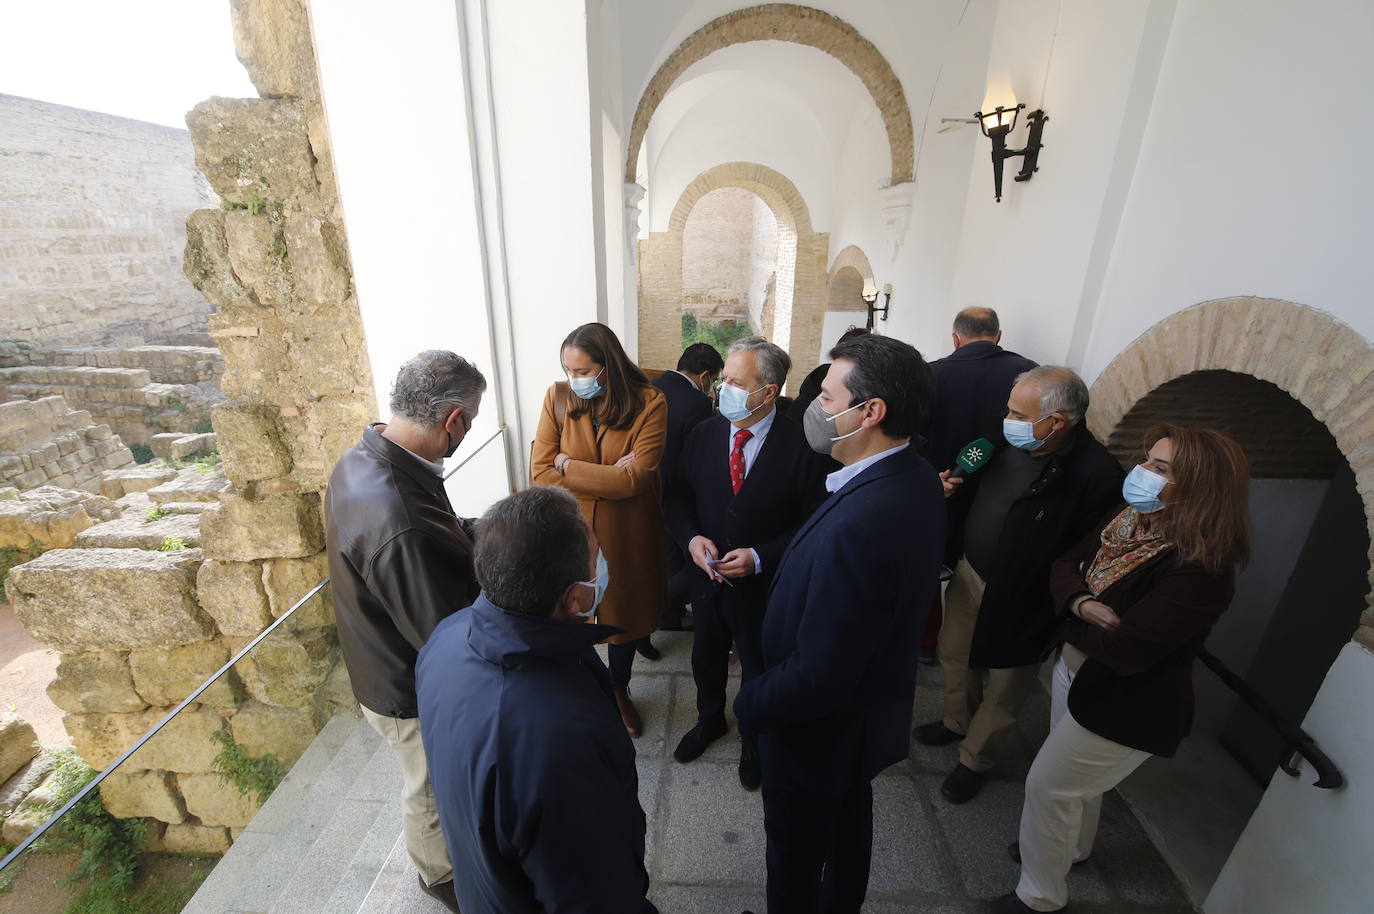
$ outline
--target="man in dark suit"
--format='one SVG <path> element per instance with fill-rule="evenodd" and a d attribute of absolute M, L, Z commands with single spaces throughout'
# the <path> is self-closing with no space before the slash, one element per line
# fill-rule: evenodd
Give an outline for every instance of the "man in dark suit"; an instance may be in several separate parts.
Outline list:
<path fill-rule="evenodd" d="M 1002 335 L 998 316 L 992 308 L 974 306 L 961 310 L 955 317 L 951 334 L 955 352 L 930 364 L 935 384 L 935 400 L 923 429 L 923 454 L 939 472 L 952 469 L 958 453 L 968 444 L 983 437 L 1000 446 L 1003 442 L 1001 428 L 1007 398 L 1018 375 L 1035 367 L 1037 363 L 999 346 Z M 950 500 L 945 564 L 953 569 L 958 560 L 956 546 L 971 499 L 957 496 Z M 923 662 L 934 664 L 943 613 L 933 607 L 921 645 Z"/>
<path fill-rule="evenodd" d="M 651 382 L 664 395 L 667 406 L 667 431 L 660 469 L 665 506 L 675 479 L 682 450 L 692 429 L 712 415 L 713 405 L 710 394 L 723 369 L 723 358 L 714 347 L 705 343 L 695 343 L 684 349 L 679 358 L 676 371 L 665 372 Z M 669 596 L 667 609 L 660 630 L 680 630 L 692 570 L 682 548 L 673 539 L 670 532 L 665 538 Z M 646 636 L 636 643 L 637 651 L 647 659 L 656 660 L 662 655 Z"/>
<path fill-rule="evenodd" d="M 831 495 L 801 527 L 779 563 L 764 617 L 764 673 L 743 684 L 734 708 L 739 720 L 760 731 L 770 912 L 858 914 L 866 894 L 872 841 L 872 780 L 882 769 L 907 758 L 917 665 L 917 643 L 937 581 L 946 517 L 938 476 L 910 445 L 933 395 L 930 368 L 912 346 L 892 338 L 869 334 L 836 345 L 821 393 L 806 415 L 805 432 L 812 449 L 829 453 L 843 465 L 825 480 Z"/>
<path fill-rule="evenodd" d="M 689 438 L 666 515 L 670 534 L 691 558 L 691 596 L 694 615 L 692 665 L 697 695 L 698 720 L 676 747 L 675 758 L 684 763 L 692 761 L 728 730 L 725 715 L 728 657 L 733 639 L 745 683 L 762 671 L 761 633 L 768 587 L 791 537 L 824 495 L 822 462 L 808 446 L 801 426 L 778 413 L 775 403 L 791 364 L 786 351 L 758 336 L 734 343 L 725 362 L 719 415 L 699 424 Z M 739 778 L 746 790 L 758 789 L 760 774 L 755 733 L 742 725 Z"/>

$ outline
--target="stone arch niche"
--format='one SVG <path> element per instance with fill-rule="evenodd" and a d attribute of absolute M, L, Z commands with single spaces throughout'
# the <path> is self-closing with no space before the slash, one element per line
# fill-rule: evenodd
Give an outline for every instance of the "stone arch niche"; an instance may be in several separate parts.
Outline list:
<path fill-rule="evenodd" d="M 1341 648 L 1351 639 L 1374 648 L 1374 611 L 1370 611 L 1371 535 L 1374 530 L 1374 349 L 1360 334 L 1318 310 L 1285 301 L 1248 297 L 1207 302 L 1172 315 L 1145 332 L 1111 362 L 1093 384 L 1089 426 L 1126 466 L 1139 460 L 1148 426 L 1164 421 L 1203 425 L 1229 433 L 1250 457 L 1254 558 L 1237 580 L 1236 599 L 1209 636 L 1207 646 L 1290 722 L 1301 723 Z M 1286 751 L 1269 727 L 1209 672 L 1196 673 L 1197 712 L 1189 749 L 1170 760 L 1154 760 L 1121 788 L 1124 795 L 1153 833 L 1164 838 L 1160 848 L 1197 901 L 1206 895 Z M 1209 824 L 1202 838 L 1195 827 L 1199 811 Z"/>
<path fill-rule="evenodd" d="M 683 295 L 683 235 L 691 210 L 701 198 L 713 190 L 736 186 L 758 195 L 770 209 L 778 223 L 777 249 L 778 260 L 772 308 L 764 313 L 764 335 L 789 352 L 794 363 L 787 387 L 793 391 L 818 358 L 827 284 L 828 234 L 814 232 L 808 207 L 791 181 L 781 174 L 760 164 L 735 162 L 719 165 L 702 173 L 689 184 L 675 204 L 666 232 L 651 232 L 649 238 L 639 242 L 639 363 L 652 369 L 675 366 L 681 347 L 680 317 Z"/>
<path fill-rule="evenodd" d="M 867 306 L 862 297 L 864 280 L 873 277 L 873 270 L 866 255 L 857 246 L 851 245 L 840 251 L 831 267 L 828 279 L 827 312 L 859 311 L 867 313 Z"/>
<path fill-rule="evenodd" d="M 634 184 L 640 149 L 653 114 L 678 78 L 693 64 L 723 48 L 752 41 L 784 41 L 811 47 L 829 54 L 853 72 L 867 88 L 882 116 L 890 148 L 892 185 L 913 181 L 913 128 L 909 107 L 899 79 L 879 50 L 849 24 L 822 10 L 791 4 L 766 4 L 730 12 L 707 23 L 687 38 L 673 51 L 651 78 L 638 103 L 628 139 L 625 183 Z"/>

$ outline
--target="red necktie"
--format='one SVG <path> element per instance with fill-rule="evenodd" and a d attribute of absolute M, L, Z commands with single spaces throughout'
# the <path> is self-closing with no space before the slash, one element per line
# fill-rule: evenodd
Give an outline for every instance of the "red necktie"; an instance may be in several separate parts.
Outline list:
<path fill-rule="evenodd" d="M 729 467 L 733 492 L 737 494 L 742 486 L 745 476 L 745 462 L 743 452 L 744 443 L 752 437 L 752 432 L 747 429 L 740 429 L 735 433 L 733 446 L 729 459 Z"/>

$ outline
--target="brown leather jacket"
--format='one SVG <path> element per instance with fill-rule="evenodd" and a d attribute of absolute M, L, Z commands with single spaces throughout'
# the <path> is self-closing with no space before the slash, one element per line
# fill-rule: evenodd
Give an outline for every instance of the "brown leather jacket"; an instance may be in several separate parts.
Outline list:
<path fill-rule="evenodd" d="M 331 474 L 325 498 L 327 552 L 338 635 L 355 695 L 361 704 L 380 715 L 407 719 L 418 716 L 413 672 L 417 654 L 441 619 L 473 603 L 479 591 L 472 565 L 472 521 L 455 517 L 440 477 L 372 426 L 365 431 L 362 440 L 342 456 Z"/>

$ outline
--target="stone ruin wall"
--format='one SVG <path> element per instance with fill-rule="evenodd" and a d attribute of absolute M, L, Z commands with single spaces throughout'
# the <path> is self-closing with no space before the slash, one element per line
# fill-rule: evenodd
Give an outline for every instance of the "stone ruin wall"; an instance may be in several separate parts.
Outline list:
<path fill-rule="evenodd" d="M 43 345 L 127 345 L 170 335 L 204 331 L 210 306 L 182 274 L 185 217 L 195 209 L 213 204 L 213 196 L 195 167 L 189 134 L 182 130 L 0 93 L 0 211 L 0 339 L 20 339 Z"/>
<path fill-rule="evenodd" d="M 317 81 L 306 8 L 301 0 L 233 0 L 236 46 L 261 98 L 207 100 L 187 115 L 198 164 L 224 205 L 195 211 L 186 221 L 185 273 L 214 307 L 208 326 L 224 356 L 223 403 L 212 410 L 225 483 L 214 493 L 168 495 L 166 487 L 197 488 L 195 478 L 155 483 L 149 497 L 203 499 L 193 548 L 171 551 L 93 546 L 52 551 L 12 571 L 7 589 L 26 628 L 63 654 L 50 695 L 67 713 L 66 726 L 80 755 L 95 768 L 106 765 L 237 650 L 326 576 L 321 498 L 331 467 L 376 412 Z M 212 773 L 213 733 L 230 733 L 251 757 L 273 753 L 289 767 L 333 713 L 357 711 L 341 661 L 327 589 L 102 784 L 104 803 L 116 816 L 148 816 L 161 823 L 154 845 L 178 851 L 224 851 L 254 808 Z"/>

